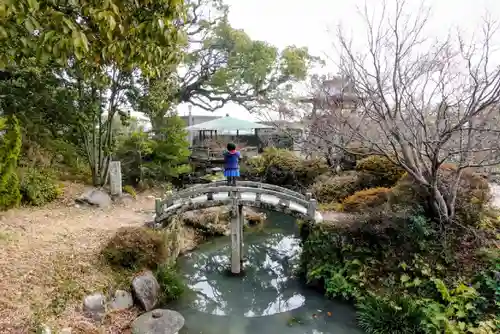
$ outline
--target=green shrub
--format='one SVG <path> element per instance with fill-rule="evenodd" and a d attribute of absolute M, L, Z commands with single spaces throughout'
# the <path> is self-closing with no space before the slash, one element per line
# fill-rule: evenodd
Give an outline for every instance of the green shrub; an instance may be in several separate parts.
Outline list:
<path fill-rule="evenodd" d="M 371 188 L 359 191 L 350 196 L 346 198 L 342 201 L 342 211 L 349 212 L 362 212 L 368 209 L 379 207 L 386 203 L 387 203 L 391 189 L 389 188 L 378 187 L 376 188 Z"/>
<path fill-rule="evenodd" d="M 381 156 L 372 155 L 357 161 L 356 166 L 356 170 L 363 172 L 372 174 L 375 178 L 376 186 L 392 186 L 402 177 L 405 172 L 405 170 L 391 162 L 388 158 Z"/>
<path fill-rule="evenodd" d="M 185 289 L 185 285 L 183 280 L 181 276 L 178 272 L 174 265 L 167 264 L 161 264 L 155 272 L 155 275 L 158 281 L 161 288 L 161 303 L 167 303 L 173 301 L 177 299 L 184 293 Z"/>
<path fill-rule="evenodd" d="M 118 230 L 114 236 L 110 239 L 101 252 L 107 263 L 118 268 L 133 269 L 141 269 L 145 268 L 155 270 L 161 264 L 166 263 L 169 257 L 169 253 L 166 244 L 165 236 L 162 232 L 156 231 L 143 227 L 123 227 Z"/>
<path fill-rule="evenodd" d="M 145 188 L 151 185 L 155 185 L 159 182 L 169 182 L 174 177 L 186 172 L 189 167 L 186 164 L 190 153 L 188 148 L 189 144 L 186 139 L 186 133 L 183 122 L 180 117 L 171 117 L 165 118 L 165 128 L 158 132 L 155 138 L 150 138 L 148 133 L 141 131 L 136 131 L 129 135 L 120 139 L 115 155 L 117 160 L 122 161 L 122 172 L 125 184 L 131 185 L 135 187 L 139 186 Z"/>
<path fill-rule="evenodd" d="M 420 323 L 424 316 L 418 304 L 414 302 L 408 297 L 398 297 L 391 299 L 374 296 L 369 296 L 358 303 L 357 307 L 358 313 L 358 321 L 361 328 L 368 334 L 424 334 L 428 333 L 422 327 Z"/>
<path fill-rule="evenodd" d="M 17 119 L 14 115 L 7 118 L 0 118 L 0 133 L 4 130 L 4 134 L 0 134 L 0 210 L 5 210 L 19 205 L 21 198 L 19 186 L 19 181 L 16 170 L 21 148 L 21 130 Z"/>
<path fill-rule="evenodd" d="M 49 203 L 58 198 L 62 192 L 54 176 L 49 172 L 33 168 L 29 168 L 21 172 L 20 190 L 22 197 L 22 202 L 28 204 L 28 205 L 39 206 Z"/>
<path fill-rule="evenodd" d="M 348 171 L 336 176 L 334 176 L 328 179 L 320 179 L 311 186 L 310 190 L 316 200 L 321 203 L 327 203 L 338 202 L 360 190 L 371 187 L 372 178 L 370 175 L 359 173 L 352 171 Z"/>

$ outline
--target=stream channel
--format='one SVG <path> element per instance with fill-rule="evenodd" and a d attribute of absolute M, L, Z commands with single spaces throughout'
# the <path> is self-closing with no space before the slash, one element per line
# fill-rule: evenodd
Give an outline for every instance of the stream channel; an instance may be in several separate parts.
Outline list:
<path fill-rule="evenodd" d="M 179 311 L 185 318 L 185 325 L 179 334 L 355 334 L 362 333 L 355 324 L 355 311 L 351 306 L 338 302 L 328 300 L 318 292 L 307 288 L 292 275 L 298 264 L 300 252 L 298 229 L 294 218 L 276 212 L 267 212 L 267 219 L 263 229 L 244 232 L 245 273 L 244 277 L 231 277 L 226 273 L 230 262 L 230 237 L 223 237 L 202 245 L 194 251 L 180 258 L 179 263 L 190 291 L 186 292 L 184 297 L 167 307 Z"/>

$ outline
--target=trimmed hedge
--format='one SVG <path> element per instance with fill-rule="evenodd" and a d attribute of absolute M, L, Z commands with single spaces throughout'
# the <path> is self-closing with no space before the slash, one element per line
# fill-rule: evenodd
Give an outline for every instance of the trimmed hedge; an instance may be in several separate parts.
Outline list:
<path fill-rule="evenodd" d="M 320 175 L 325 173 L 329 170 L 327 165 L 323 160 L 319 159 L 304 160 L 299 157 L 293 152 L 284 149 L 266 148 L 263 153 L 259 156 L 248 160 L 244 169 L 244 174 L 252 179 L 258 179 L 266 183 L 277 185 L 299 191 L 306 189 L 313 184 L 316 178 Z"/>
<path fill-rule="evenodd" d="M 381 156 L 372 155 L 358 161 L 356 165 L 356 170 L 363 172 L 372 174 L 375 178 L 375 182 L 377 183 L 377 186 L 386 187 L 392 186 L 405 174 L 405 170 L 391 162 L 388 158 Z"/>
<path fill-rule="evenodd" d="M 348 171 L 327 179 L 321 178 L 311 186 L 310 190 L 316 200 L 321 203 L 341 202 L 345 198 L 359 191 L 372 186 L 374 180 L 373 176 L 364 173 L 360 173 L 353 171 Z"/>
<path fill-rule="evenodd" d="M 391 189 L 382 187 L 378 187 L 376 188 L 371 188 L 359 191 L 348 197 L 343 200 L 341 205 L 342 211 L 347 212 L 361 212 L 378 207 L 379 207 L 388 202 L 389 196 Z"/>

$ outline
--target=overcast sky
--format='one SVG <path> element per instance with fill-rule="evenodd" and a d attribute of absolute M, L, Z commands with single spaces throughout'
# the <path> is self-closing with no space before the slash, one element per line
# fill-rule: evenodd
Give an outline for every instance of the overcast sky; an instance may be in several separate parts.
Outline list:
<path fill-rule="evenodd" d="M 366 0 L 309 0 L 305 1 L 281 0 L 225 0 L 230 7 L 230 22 L 236 28 L 243 29 L 254 39 L 265 40 L 281 48 L 294 44 L 298 46 L 307 46 L 312 54 L 323 56 L 328 55 L 333 55 L 333 48 L 334 36 L 330 31 L 334 30 L 341 23 L 350 30 L 353 35 L 362 39 L 364 37 L 359 17 L 356 11 L 356 6 L 363 6 Z M 431 19 L 428 26 L 428 34 L 445 35 L 452 26 L 460 26 L 461 30 L 471 31 L 479 27 L 481 19 L 485 13 L 500 16 L 500 0 L 429 0 L 432 10 Z M 221 115 L 229 114 L 239 118 L 252 120 L 256 117 L 250 114 L 244 108 L 233 105 L 228 105 L 214 114 Z M 370 11 L 380 9 L 381 0 L 368 0 Z M 407 0 L 409 6 L 417 10 L 421 4 L 421 0 Z M 181 105 L 178 110 L 181 115 L 187 114 L 188 110 L 187 105 Z M 212 114 L 197 108 L 193 108 L 193 114 Z M 333 71 L 334 67 L 328 67 Z"/>

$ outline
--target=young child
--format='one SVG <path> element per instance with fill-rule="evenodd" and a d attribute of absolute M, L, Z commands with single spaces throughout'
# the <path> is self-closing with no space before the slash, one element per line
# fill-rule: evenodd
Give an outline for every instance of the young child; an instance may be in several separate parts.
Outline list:
<path fill-rule="evenodd" d="M 236 145 L 233 143 L 227 143 L 227 150 L 223 152 L 224 158 L 224 175 L 227 179 L 229 185 L 236 186 L 236 177 L 240 177 L 239 165 L 239 161 L 241 157 L 240 152 L 236 150 Z"/>

